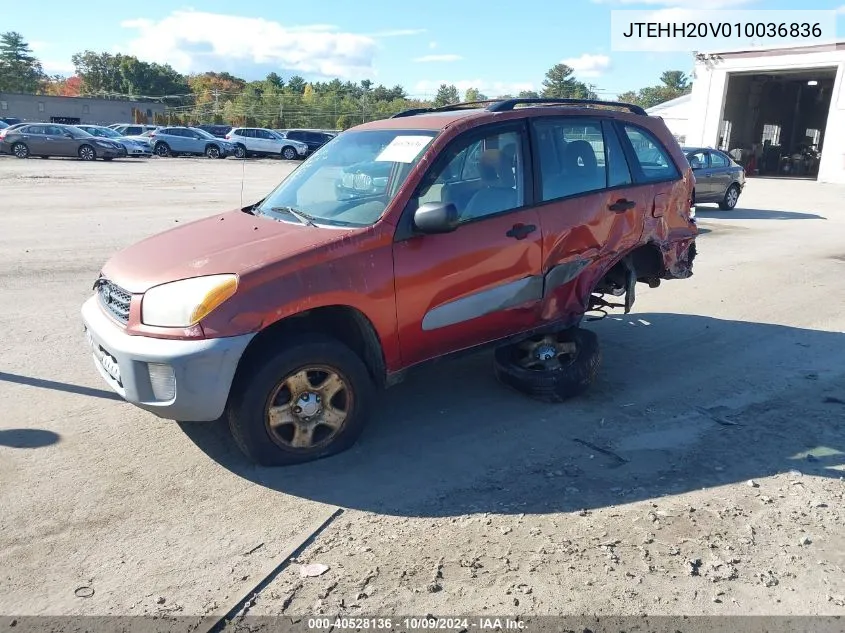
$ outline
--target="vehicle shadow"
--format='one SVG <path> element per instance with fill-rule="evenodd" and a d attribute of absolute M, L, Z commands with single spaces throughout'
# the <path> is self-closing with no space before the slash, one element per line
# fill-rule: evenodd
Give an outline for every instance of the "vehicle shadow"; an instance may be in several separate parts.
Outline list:
<path fill-rule="evenodd" d="M 273 490 L 342 507 L 405 516 L 452 516 L 474 512 L 537 513 L 598 508 L 759 478 L 796 469 L 819 476 L 839 477 L 845 461 L 844 395 L 839 360 L 845 355 L 845 334 L 687 315 L 663 313 L 615 316 L 587 325 L 599 333 L 604 357 L 601 378 L 586 395 L 557 406 L 533 401 L 496 383 L 488 352 L 424 368 L 381 396 L 368 429 L 353 449 L 328 459 L 288 468 L 261 468 L 248 463 L 235 448 L 224 423 L 182 425 L 184 431 L 201 450 L 236 475 Z"/>
<path fill-rule="evenodd" d="M 752 209 L 748 209 L 737 207 L 732 210 L 723 210 L 716 208 L 704 208 L 696 206 L 696 218 L 707 218 L 733 220 L 787 220 L 810 219 L 821 219 L 825 220 L 828 218 L 816 214 L 799 212 L 776 210 Z"/>
<path fill-rule="evenodd" d="M 56 433 L 48 430 L 38 429 L 0 429 L 0 446 L 4 446 L 14 448 L 39 448 L 49 446 L 58 443 L 61 437 Z"/>
<path fill-rule="evenodd" d="M 114 392 L 67 383 L 10 373 L 0 371 L 0 381 L 8 382 L 41 388 L 88 396 L 96 397 L 118 401 L 122 401 L 122 398 Z"/>

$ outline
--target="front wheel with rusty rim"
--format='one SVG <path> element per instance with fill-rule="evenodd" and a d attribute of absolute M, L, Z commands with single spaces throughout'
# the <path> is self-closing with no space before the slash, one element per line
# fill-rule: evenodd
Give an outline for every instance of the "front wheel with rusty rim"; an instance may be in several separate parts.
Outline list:
<path fill-rule="evenodd" d="M 233 396 L 228 412 L 230 428 L 237 444 L 249 459 L 266 466 L 275 466 L 306 462 L 340 452 L 354 444 L 363 429 L 373 392 L 373 382 L 363 361 L 344 344 L 331 338 L 316 335 L 303 338 L 277 355 L 240 372 L 233 389 Z"/>
<path fill-rule="evenodd" d="M 578 327 L 557 332 L 535 336 L 514 344 L 498 348 L 494 355 L 494 369 L 497 379 L 504 384 L 534 398 L 549 402 L 561 402 L 585 392 L 596 379 L 601 360 L 598 338 L 594 332 Z"/>

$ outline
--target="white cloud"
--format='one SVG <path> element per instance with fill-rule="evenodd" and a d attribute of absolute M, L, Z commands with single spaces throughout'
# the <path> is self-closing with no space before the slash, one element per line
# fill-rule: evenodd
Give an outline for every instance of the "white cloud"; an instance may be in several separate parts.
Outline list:
<path fill-rule="evenodd" d="M 844 5 L 837 7 L 836 12 L 838 14 L 845 14 L 845 5 Z"/>
<path fill-rule="evenodd" d="M 301 73 L 347 78 L 356 78 L 374 75 L 373 60 L 378 47 L 375 37 L 398 35 L 400 31 L 385 31 L 380 34 L 364 35 L 340 31 L 333 25 L 323 24 L 289 26 L 270 20 L 181 9 L 158 21 L 143 18 L 123 21 L 121 27 L 137 31 L 137 35 L 121 47 L 122 52 L 134 55 L 146 61 L 170 64 L 181 73 L 198 72 L 232 66 L 266 65 Z"/>
<path fill-rule="evenodd" d="M 520 91 L 535 90 L 535 86 L 530 82 L 513 82 L 487 81 L 480 79 L 454 81 L 448 80 L 422 80 L 417 82 L 414 87 L 415 96 L 426 96 L 433 97 L 441 84 L 453 85 L 463 94 L 468 88 L 475 88 L 490 97 L 506 94 L 517 95 Z"/>
<path fill-rule="evenodd" d="M 580 56 L 564 59 L 560 62 L 574 69 L 577 78 L 587 78 L 600 76 L 611 67 L 611 60 L 609 56 L 600 54 L 589 54 L 585 53 Z"/>
<path fill-rule="evenodd" d="M 439 62 L 454 62 L 463 59 L 462 55 L 452 54 L 433 54 L 429 55 L 426 55 L 412 59 L 413 61 L 418 63 Z"/>
<path fill-rule="evenodd" d="M 75 66 L 69 61 L 42 59 L 41 62 L 43 71 L 49 75 L 54 75 L 71 76 L 75 74 Z"/>
<path fill-rule="evenodd" d="M 429 43 L 429 47 L 430 49 L 434 49 L 437 48 L 438 44 L 438 42 L 436 41 L 430 41 Z"/>

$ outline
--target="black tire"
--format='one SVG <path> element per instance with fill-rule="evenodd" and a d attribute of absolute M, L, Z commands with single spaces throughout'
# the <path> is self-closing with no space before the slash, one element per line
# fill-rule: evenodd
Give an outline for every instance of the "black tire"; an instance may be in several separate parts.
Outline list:
<path fill-rule="evenodd" d="M 601 354 L 597 334 L 587 329 L 573 328 L 544 336 L 539 335 L 522 342 L 497 348 L 494 355 L 494 370 L 496 377 L 500 382 L 533 398 L 547 402 L 561 402 L 583 393 L 596 379 L 601 361 Z M 544 362 L 536 359 L 536 365 L 528 366 L 526 348 L 549 340 L 561 344 L 574 343 L 575 353 L 564 356 L 557 356 Z"/>
<path fill-rule="evenodd" d="M 239 159 L 245 159 L 247 156 L 246 147 L 240 144 L 236 144 L 234 152 L 234 156 Z"/>
<path fill-rule="evenodd" d="M 725 210 L 731 210 L 736 207 L 740 192 L 739 186 L 734 182 L 727 190 L 723 199 L 719 204 L 720 209 Z"/>
<path fill-rule="evenodd" d="M 11 153 L 16 157 L 20 159 L 27 159 L 30 155 L 29 149 L 26 144 L 21 142 L 16 142 L 11 147 Z"/>
<path fill-rule="evenodd" d="M 160 157 L 167 157 L 171 155 L 171 151 L 167 143 L 163 142 L 159 142 L 154 145 L 153 151 L 154 154 Z"/>
<path fill-rule="evenodd" d="M 81 160 L 86 161 L 94 161 L 97 157 L 95 149 L 91 145 L 85 144 L 78 147 L 78 156 Z"/>
<path fill-rule="evenodd" d="M 344 451 L 352 446 L 361 434 L 369 414 L 375 390 L 374 384 L 365 364 L 352 350 L 338 340 L 322 335 L 306 335 L 287 346 L 281 346 L 277 355 L 255 362 L 253 366 L 244 370 L 235 382 L 227 411 L 231 433 L 240 450 L 251 460 L 263 466 L 279 466 L 308 462 Z M 322 443 L 306 448 L 293 448 L 270 431 L 267 409 L 274 394 L 283 393 L 287 378 L 313 367 L 328 369 L 337 374 L 344 386 L 343 393 L 346 410 L 345 418 L 340 427 Z M 288 397 L 292 407 L 299 402 L 289 391 Z"/>
<path fill-rule="evenodd" d="M 205 149 L 205 156 L 208 158 L 216 159 L 220 158 L 220 150 L 218 146 L 213 144 L 209 144 Z"/>
<path fill-rule="evenodd" d="M 297 157 L 297 153 L 294 147 L 289 146 L 285 146 L 282 150 L 281 154 L 283 159 L 288 160 L 295 160 Z"/>

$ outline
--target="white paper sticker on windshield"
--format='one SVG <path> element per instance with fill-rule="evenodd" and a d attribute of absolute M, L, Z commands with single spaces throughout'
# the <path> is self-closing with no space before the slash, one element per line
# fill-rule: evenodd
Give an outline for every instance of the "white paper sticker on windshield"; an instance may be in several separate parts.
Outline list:
<path fill-rule="evenodd" d="M 376 162 L 392 162 L 411 163 L 419 154 L 431 141 L 433 137 L 427 136 L 416 135 L 414 136 L 397 136 L 389 143 L 375 159 Z"/>

